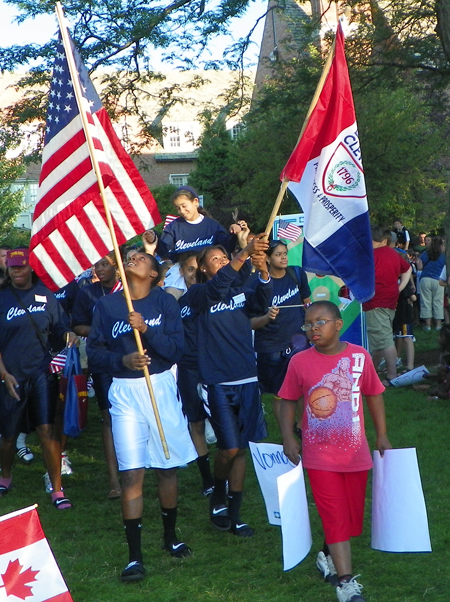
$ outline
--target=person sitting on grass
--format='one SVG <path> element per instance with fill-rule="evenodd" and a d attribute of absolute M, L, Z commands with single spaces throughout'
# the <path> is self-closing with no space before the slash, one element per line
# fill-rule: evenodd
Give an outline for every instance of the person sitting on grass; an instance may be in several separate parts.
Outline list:
<path fill-rule="evenodd" d="M 290 361 L 285 379 L 279 393 L 281 400 L 281 424 L 284 453 L 295 464 L 299 463 L 300 444 L 293 433 L 297 403 L 303 399 L 303 419 L 302 462 L 307 471 L 313 495 L 322 523 L 325 536 L 324 548 L 318 555 L 316 564 L 324 579 L 335 585 L 338 602 L 364 602 L 361 585 L 353 574 L 350 539 L 360 535 L 362 531 L 368 470 L 372 467 L 371 455 L 365 434 L 362 395 L 364 395 L 374 423 L 377 437 L 376 446 L 382 457 L 385 450 L 393 448 L 387 438 L 383 395 L 384 387 L 376 373 L 370 356 L 364 348 L 340 340 L 339 335 L 343 322 L 338 307 L 329 301 L 317 301 L 306 310 L 303 328 L 314 347 L 297 354 Z"/>

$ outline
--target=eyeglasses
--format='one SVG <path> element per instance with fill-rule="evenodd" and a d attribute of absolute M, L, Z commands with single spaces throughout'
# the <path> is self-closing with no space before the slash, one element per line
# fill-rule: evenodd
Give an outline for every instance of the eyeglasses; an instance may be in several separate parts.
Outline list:
<path fill-rule="evenodd" d="M 313 323 L 305 323 L 305 324 L 301 326 L 301 330 L 306 332 L 310 330 L 314 327 L 319 328 L 323 327 L 327 322 L 332 321 L 336 321 L 336 319 L 329 319 L 325 320 L 319 320 Z"/>

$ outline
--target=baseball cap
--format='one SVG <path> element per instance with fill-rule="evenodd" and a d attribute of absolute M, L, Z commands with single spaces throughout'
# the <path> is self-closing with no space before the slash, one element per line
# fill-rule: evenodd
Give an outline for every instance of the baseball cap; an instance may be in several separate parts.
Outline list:
<path fill-rule="evenodd" d="M 7 252 L 6 263 L 7 267 L 12 267 L 25 266 L 29 265 L 29 252 L 27 248 L 21 248 L 17 249 L 9 250 Z"/>

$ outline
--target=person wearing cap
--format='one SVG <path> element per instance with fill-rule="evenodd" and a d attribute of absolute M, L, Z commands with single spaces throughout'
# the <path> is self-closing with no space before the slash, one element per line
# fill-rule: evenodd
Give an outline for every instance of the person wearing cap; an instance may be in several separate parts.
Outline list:
<path fill-rule="evenodd" d="M 7 254 L 7 277 L 2 286 L 0 298 L 0 409 L 1 463 L 0 497 L 4 496 L 12 489 L 12 477 L 11 470 L 15 453 L 15 441 L 25 416 L 29 417 L 40 439 L 44 460 L 53 485 L 52 502 L 57 509 L 69 509 L 72 505 L 62 492 L 61 483 L 61 458 L 60 445 L 54 431 L 56 403 L 58 394 L 57 377 L 50 372 L 49 365 L 51 360 L 50 347 L 63 348 L 67 338 L 69 345 L 77 343 L 76 335 L 70 332 L 68 318 L 49 289 L 36 278 L 29 263 L 28 249 L 10 249 Z"/>
<path fill-rule="evenodd" d="M 163 258 L 169 258 L 175 264 L 166 275 L 164 288 L 178 299 L 186 290 L 184 279 L 180 273 L 178 260 L 184 253 L 194 251 L 198 252 L 207 246 L 216 245 L 222 245 L 230 255 L 235 248 L 237 240 L 235 235 L 242 229 L 244 222 L 231 225 L 229 234 L 220 223 L 206 215 L 200 204 L 197 192 L 191 187 L 186 185 L 181 187 L 172 195 L 171 200 L 180 217 L 167 224 L 159 238 L 153 231 L 147 231 L 144 241 L 146 251 L 152 254 L 156 253 Z"/>

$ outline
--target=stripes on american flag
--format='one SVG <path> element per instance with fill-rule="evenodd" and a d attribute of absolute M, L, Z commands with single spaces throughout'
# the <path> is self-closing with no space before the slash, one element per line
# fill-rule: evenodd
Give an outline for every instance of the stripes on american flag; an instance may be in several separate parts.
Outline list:
<path fill-rule="evenodd" d="M 30 246 L 30 264 L 43 282 L 53 290 L 61 288 L 112 250 L 113 246 L 107 223 L 106 217 L 74 93 L 64 48 L 60 40 L 56 56 L 49 99 L 44 152 Z M 161 222 L 155 200 L 117 136 L 76 49 L 71 45 L 83 93 L 83 109 L 86 113 L 119 245 Z"/>
<path fill-rule="evenodd" d="M 173 221 L 179 217 L 178 215 L 173 215 L 167 214 L 165 220 L 163 229 L 164 229 Z"/>
<path fill-rule="evenodd" d="M 59 353 L 53 357 L 50 363 L 50 370 L 53 374 L 57 373 L 61 373 L 64 369 L 66 363 L 67 357 L 67 353 L 68 349 L 66 348 Z"/>
<path fill-rule="evenodd" d="M 277 234 L 278 238 L 282 238 L 282 239 L 294 241 L 298 239 L 302 234 L 302 228 L 296 225 L 285 220 L 280 219 L 278 223 L 278 230 Z"/>

